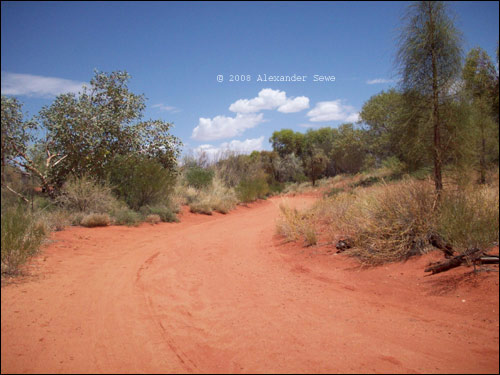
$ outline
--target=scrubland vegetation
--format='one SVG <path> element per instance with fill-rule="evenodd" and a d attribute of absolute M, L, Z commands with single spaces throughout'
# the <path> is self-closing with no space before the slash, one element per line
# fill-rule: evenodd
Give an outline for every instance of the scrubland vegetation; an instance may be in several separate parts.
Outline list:
<path fill-rule="evenodd" d="M 445 188 L 441 204 L 437 203 L 432 178 L 418 179 L 409 175 L 405 175 L 396 179 L 391 175 L 384 177 L 375 177 L 380 171 L 355 175 L 342 175 L 322 181 L 324 188 L 324 196 L 309 210 L 298 211 L 289 207 L 285 202 L 280 205 L 281 214 L 277 224 L 277 233 L 289 241 L 300 241 L 306 246 L 325 244 L 333 247 L 339 239 L 350 238 L 352 248 L 345 252 L 356 257 L 365 264 L 379 264 L 395 261 L 405 260 L 412 256 L 425 253 L 431 249 L 429 239 L 432 234 L 437 234 L 460 253 L 472 247 L 487 249 L 498 242 L 499 230 L 499 210 L 498 169 L 489 173 L 485 184 L 472 183 L 465 186 L 458 184 L 445 172 Z"/>
<path fill-rule="evenodd" d="M 142 121 L 146 98 L 128 91 L 127 83 L 130 78 L 126 72 L 96 73 L 88 88 L 78 95 L 64 93 L 32 119 L 24 119 L 21 103 L 16 98 L 1 96 L 2 148 L 2 240 L 1 271 L 12 275 L 35 252 L 50 231 L 61 230 L 68 225 L 96 226 L 175 222 L 182 205 L 188 205 L 191 212 L 204 214 L 227 213 L 236 206 L 277 194 L 297 194 L 313 188 L 322 190 L 324 197 L 311 209 L 301 213 L 282 204 L 282 217 L 277 225 L 278 232 L 290 241 L 302 240 L 308 247 L 348 235 L 355 244 L 349 252 L 365 263 L 376 264 L 403 259 L 425 252 L 429 235 L 435 232 L 462 251 L 471 246 L 487 247 L 498 241 L 498 173 L 499 151 L 498 82 L 498 46 L 496 66 L 481 48 L 471 49 L 463 63 L 459 38 L 441 3 L 418 2 L 410 8 L 408 24 L 403 28 L 398 50 L 398 66 L 402 78 L 400 86 L 373 96 L 363 106 L 358 123 L 298 132 L 288 129 L 274 132 L 271 137 L 272 151 L 255 151 L 249 155 L 225 154 L 212 161 L 202 154 L 179 159 L 182 143 L 170 133 L 171 124 L 157 120 Z M 439 15 L 431 22 L 416 22 L 428 14 Z M 433 22 L 444 22 L 440 27 L 429 28 Z"/>

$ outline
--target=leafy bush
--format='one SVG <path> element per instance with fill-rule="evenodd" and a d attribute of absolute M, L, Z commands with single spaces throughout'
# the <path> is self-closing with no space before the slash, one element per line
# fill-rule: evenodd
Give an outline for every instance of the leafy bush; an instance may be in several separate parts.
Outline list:
<path fill-rule="evenodd" d="M 145 206 L 141 208 L 141 212 L 145 215 L 158 215 L 163 222 L 177 222 L 179 221 L 176 215 L 170 207 L 166 205 L 156 205 L 152 206 Z"/>
<path fill-rule="evenodd" d="M 114 208 L 117 204 L 117 200 L 113 195 L 110 187 L 104 184 L 97 183 L 92 179 L 86 176 L 84 176 L 79 178 L 75 177 L 70 178 L 63 186 L 61 193 L 56 199 L 56 202 L 67 210 L 88 213 L 92 212 L 97 213 L 103 213 L 108 212 Z"/>
<path fill-rule="evenodd" d="M 266 197 L 270 190 L 265 178 L 261 177 L 260 178 L 248 179 L 243 179 L 240 183 L 236 188 L 236 193 L 239 200 L 246 203 L 255 201 L 257 199 Z"/>
<path fill-rule="evenodd" d="M 124 205 L 124 207 L 121 207 L 113 211 L 112 214 L 115 224 L 119 225 L 136 226 L 143 220 L 140 214 L 132 210 Z"/>
<path fill-rule="evenodd" d="M 130 206 L 133 210 L 139 210 L 142 206 L 158 204 L 166 201 L 173 190 L 175 182 L 175 176 L 173 172 L 166 169 L 158 162 L 152 159 L 141 156 L 135 155 L 126 157 L 122 156 L 118 157 L 112 162 L 112 167 L 109 175 L 110 181 L 114 187 L 114 192 Z"/>
<path fill-rule="evenodd" d="M 189 186 L 191 186 L 197 189 L 203 189 L 209 187 L 212 183 L 214 176 L 214 171 L 196 166 L 191 166 L 187 171 L 185 176 Z"/>
<path fill-rule="evenodd" d="M 393 156 L 387 158 L 382 161 L 382 168 L 387 169 L 393 177 L 394 176 L 398 176 L 398 177 L 402 176 L 407 169 L 407 167 L 405 163 L 401 161 L 397 158 L 397 157 Z"/>
<path fill-rule="evenodd" d="M 82 219 L 80 224 L 85 227 L 90 227 L 107 226 L 110 224 L 110 220 L 109 215 L 105 214 L 90 214 L 88 215 L 87 215 Z"/>
<path fill-rule="evenodd" d="M 45 237 L 46 233 L 43 223 L 37 221 L 31 214 L 27 212 L 26 207 L 20 206 L 16 208 L 9 208 L 1 211 L 1 273 L 14 274 L 18 272 L 21 265 L 26 262 L 29 256 L 35 254 Z"/>

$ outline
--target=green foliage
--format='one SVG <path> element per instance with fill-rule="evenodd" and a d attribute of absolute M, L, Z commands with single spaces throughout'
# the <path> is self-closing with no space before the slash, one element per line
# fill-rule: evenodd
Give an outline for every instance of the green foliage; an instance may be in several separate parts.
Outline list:
<path fill-rule="evenodd" d="M 180 222 L 176 215 L 171 208 L 167 205 L 157 204 L 159 205 L 151 205 L 145 206 L 141 208 L 141 212 L 145 215 L 159 215 L 161 222 Z"/>
<path fill-rule="evenodd" d="M 389 171 L 390 175 L 393 177 L 401 177 L 404 173 L 407 168 L 406 164 L 405 163 L 400 161 L 397 157 L 393 156 L 390 156 L 382 161 L 382 167 Z"/>
<path fill-rule="evenodd" d="M 12 98 L 1 95 L 1 148 L 2 182 L 3 178 L 4 168 L 7 164 L 8 161 L 13 161 L 19 154 L 19 152 L 27 153 L 27 143 L 32 140 L 29 130 L 33 129 L 34 125 L 33 123 L 27 123 L 23 121 L 22 105 L 16 98 Z"/>
<path fill-rule="evenodd" d="M 112 215 L 114 223 L 118 225 L 137 226 L 143 220 L 140 214 L 132 210 L 125 205 L 112 211 L 111 215 Z"/>
<path fill-rule="evenodd" d="M 219 176 L 227 187 L 236 187 L 243 179 L 251 179 L 265 174 L 265 165 L 263 165 L 262 158 L 254 154 L 253 156 L 247 155 L 228 154 L 226 159 L 220 160 L 216 163 L 216 168 Z"/>
<path fill-rule="evenodd" d="M 326 169 L 328 161 L 327 157 L 324 153 L 322 149 L 313 146 L 308 150 L 306 155 L 304 159 L 305 171 L 306 175 L 310 178 L 313 186 L 314 186 L 317 179 L 319 179 Z"/>
<path fill-rule="evenodd" d="M 1 218 L 1 273 L 14 274 L 18 272 L 21 265 L 26 262 L 29 256 L 35 254 L 45 237 L 45 227 L 39 222 L 35 218 L 27 209 L 27 207 L 19 205 L 18 207 L 14 207 L 2 209 Z"/>
<path fill-rule="evenodd" d="M 115 193 L 119 198 L 124 200 L 132 209 L 139 210 L 142 206 L 158 204 L 167 201 L 173 190 L 175 182 L 175 175 L 170 171 L 166 169 L 157 161 L 144 156 L 132 155 L 128 156 L 119 156 L 114 159 L 111 165 L 112 166 L 109 174 L 109 179 Z"/>
<path fill-rule="evenodd" d="M 486 181 L 486 171 L 489 165 L 499 160 L 499 150 L 498 145 L 499 141 L 498 124 L 498 74 L 493 63 L 487 53 L 480 48 L 474 48 L 468 53 L 462 73 L 462 77 L 465 84 L 464 91 L 466 99 L 471 104 L 470 109 L 470 122 L 471 128 L 468 133 L 469 137 L 473 138 L 472 147 L 475 152 L 473 156 L 476 161 L 475 164 L 480 172 L 480 182 L 484 184 Z"/>
<path fill-rule="evenodd" d="M 273 160 L 273 165 L 274 175 L 276 176 L 276 180 L 280 182 L 286 182 L 297 181 L 304 172 L 302 165 L 302 160 L 293 153 L 284 155 L 283 157 L 278 157 Z"/>
<path fill-rule="evenodd" d="M 265 198 L 270 191 L 269 187 L 264 177 L 260 177 L 252 179 L 243 179 L 240 183 L 236 188 L 236 193 L 239 200 L 245 203 L 252 202 L 260 198 L 261 199 Z"/>
<path fill-rule="evenodd" d="M 428 118 L 427 123 L 432 123 L 433 134 L 432 141 L 432 156 L 434 164 L 434 179 L 436 191 L 439 196 L 443 188 L 442 175 L 442 167 L 444 151 L 441 135 L 444 126 L 442 109 L 444 104 L 450 101 L 451 86 L 457 81 L 461 67 L 461 36 L 446 11 L 446 3 L 434 1 L 419 1 L 410 6 L 406 18 L 406 22 L 401 32 L 397 57 L 397 61 L 402 78 L 401 83 L 405 93 L 410 93 L 414 96 L 423 98 L 426 100 L 407 101 L 408 108 L 413 109 L 415 115 L 420 116 L 424 107 L 433 115 Z"/>
<path fill-rule="evenodd" d="M 208 188 L 212 183 L 213 178 L 215 174 L 213 170 L 207 169 L 197 166 L 193 166 L 188 168 L 185 175 L 188 185 L 198 189 Z"/>
<path fill-rule="evenodd" d="M 302 155 L 304 144 L 304 134 L 288 129 L 282 129 L 282 130 L 273 132 L 272 136 L 269 140 L 272 144 L 273 150 L 277 152 L 281 158 L 285 156 L 292 153 L 298 156 Z"/>
<path fill-rule="evenodd" d="M 101 73 L 96 71 L 94 77 L 90 82 L 90 87 L 85 87 L 79 95 L 71 94 L 59 95 L 50 107 L 44 107 L 40 112 L 40 119 L 46 129 L 52 152 L 65 157 L 50 172 L 51 182 L 57 187 L 62 185 L 70 172 L 78 176 L 89 175 L 100 180 L 104 179 L 109 169 L 109 165 L 117 155 L 127 155 L 138 153 L 154 158 L 167 168 L 173 168 L 180 144 L 179 140 L 168 133 L 170 124 L 159 121 L 140 122 L 145 105 L 144 95 L 136 95 L 130 92 L 126 84 L 130 77 L 126 72 Z"/>
<path fill-rule="evenodd" d="M 333 145 L 333 149 L 331 152 L 331 156 L 335 162 L 337 168 L 337 172 L 342 173 L 358 173 L 362 169 L 367 152 L 367 148 L 362 129 L 357 129 L 351 124 L 343 124 L 338 128 L 338 132 Z"/>
<path fill-rule="evenodd" d="M 447 14 L 447 4 L 439 1 L 418 1 L 409 6 L 400 36 L 396 61 L 403 79 L 402 84 L 406 91 L 416 91 L 425 96 L 434 96 L 436 88 L 442 95 L 453 80 L 460 74 L 461 64 L 461 49 L 462 39 L 461 34 L 455 27 L 452 20 Z M 438 87 L 432 88 L 437 81 Z"/>

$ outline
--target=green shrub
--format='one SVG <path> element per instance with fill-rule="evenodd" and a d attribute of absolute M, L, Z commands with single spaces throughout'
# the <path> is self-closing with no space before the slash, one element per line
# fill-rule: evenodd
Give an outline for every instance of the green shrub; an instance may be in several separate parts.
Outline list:
<path fill-rule="evenodd" d="M 115 224 L 119 225 L 136 226 L 143 220 L 140 214 L 136 212 L 125 206 L 126 207 L 121 207 L 113 211 L 112 214 Z"/>
<path fill-rule="evenodd" d="M 391 176 L 396 177 L 400 177 L 404 174 L 407 169 L 407 167 L 405 163 L 401 161 L 396 157 L 392 156 L 387 158 L 382 161 L 382 168 L 387 169 L 390 173 Z"/>
<path fill-rule="evenodd" d="M 113 189 L 117 196 L 124 200 L 132 209 L 139 210 L 142 206 L 149 205 L 159 204 L 167 201 L 173 190 L 175 183 L 175 173 L 166 169 L 158 162 L 152 159 L 141 156 L 135 155 L 126 157 L 122 156 L 118 157 L 111 163 L 111 170 L 109 174 L 110 181 L 114 187 Z"/>
<path fill-rule="evenodd" d="M 477 247 L 483 249 L 489 248 L 494 242 L 498 242 L 499 230 L 499 200 L 498 189 L 484 186 L 465 191 L 446 192 L 441 203 L 438 218 L 438 232 L 444 238 L 458 251 L 463 251 L 468 248 L 473 247 Z"/>
<path fill-rule="evenodd" d="M 212 183 L 214 176 L 214 171 L 207 169 L 202 168 L 198 166 L 191 166 L 187 171 L 185 175 L 188 185 L 193 187 L 197 189 L 203 189 L 209 187 Z"/>
<path fill-rule="evenodd" d="M 268 184 L 270 193 L 275 194 L 280 194 L 285 188 L 285 183 L 283 183 L 276 181 L 272 181 L 272 183 Z"/>
<path fill-rule="evenodd" d="M 61 193 L 56 199 L 56 202 L 67 210 L 88 213 L 103 213 L 108 212 L 116 206 L 117 202 L 116 198 L 113 195 L 110 187 L 105 184 L 99 184 L 92 179 L 86 176 L 78 178 L 76 177 L 71 177 L 63 186 Z"/>
<path fill-rule="evenodd" d="M 46 233 L 43 223 L 37 221 L 29 212 L 25 207 L 19 206 L 16 208 L 9 208 L 1 211 L 1 273 L 14 274 L 18 272 L 21 265 L 26 262 L 29 256 L 35 254 L 45 237 Z"/>
<path fill-rule="evenodd" d="M 160 217 L 161 221 L 166 222 L 177 222 L 179 221 L 176 215 L 172 209 L 169 206 L 165 205 L 155 205 L 153 206 L 145 206 L 141 208 L 141 212 L 145 215 L 151 215 L 149 214 L 157 215 Z"/>
<path fill-rule="evenodd" d="M 255 201 L 257 199 L 266 197 L 270 190 L 265 178 L 259 177 L 261 178 L 249 179 L 243 179 L 240 183 L 236 188 L 236 193 L 239 200 L 246 203 Z"/>
<path fill-rule="evenodd" d="M 84 217 L 81 221 L 81 225 L 85 227 L 92 227 L 107 226 L 110 224 L 110 220 L 109 215 L 105 214 L 89 214 Z"/>

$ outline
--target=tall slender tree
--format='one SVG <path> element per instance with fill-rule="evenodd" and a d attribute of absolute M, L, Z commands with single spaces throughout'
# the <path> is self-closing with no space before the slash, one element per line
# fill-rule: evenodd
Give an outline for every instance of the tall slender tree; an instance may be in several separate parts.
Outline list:
<path fill-rule="evenodd" d="M 396 63 L 402 77 L 401 83 L 404 92 L 416 92 L 426 98 L 432 114 L 431 118 L 433 130 L 434 180 L 438 201 L 443 188 L 442 175 L 442 155 L 441 134 L 442 120 L 440 116 L 440 106 L 448 99 L 459 76 L 461 71 L 462 49 L 461 34 L 455 27 L 452 19 L 448 16 L 446 6 L 443 2 L 431 1 L 419 1 L 410 6 L 404 20 L 404 25 L 401 31 L 396 59 Z"/>
<path fill-rule="evenodd" d="M 494 120 L 495 115 L 494 110 L 495 102 L 496 70 L 494 65 L 487 53 L 478 47 L 471 50 L 467 56 L 462 75 L 464 82 L 465 93 L 472 103 L 472 118 L 474 127 L 478 130 L 478 146 L 480 178 L 480 183 L 484 184 L 486 181 L 487 157 L 491 150 L 488 146 L 489 140 L 494 140 L 496 124 Z M 498 138 L 495 142 L 497 144 Z"/>

